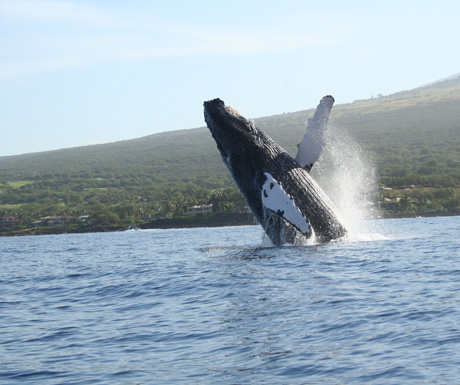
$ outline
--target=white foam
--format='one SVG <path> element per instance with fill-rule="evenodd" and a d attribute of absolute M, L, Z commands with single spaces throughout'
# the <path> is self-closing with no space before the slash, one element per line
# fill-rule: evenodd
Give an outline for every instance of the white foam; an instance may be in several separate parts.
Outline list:
<path fill-rule="evenodd" d="M 377 217 L 377 210 L 373 203 L 377 188 L 375 168 L 370 157 L 363 147 L 340 127 L 333 125 L 329 125 L 326 135 L 326 148 L 322 156 L 312 169 L 312 174 L 332 201 L 339 211 L 346 224 L 349 233 L 347 241 L 370 239 L 376 240 L 385 238 L 382 234 L 386 230 L 375 228 L 375 223 L 366 220 Z"/>

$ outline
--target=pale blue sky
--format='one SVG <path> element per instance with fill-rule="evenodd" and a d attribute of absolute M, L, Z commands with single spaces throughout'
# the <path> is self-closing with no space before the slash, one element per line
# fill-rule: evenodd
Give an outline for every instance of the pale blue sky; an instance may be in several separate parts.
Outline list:
<path fill-rule="evenodd" d="M 339 105 L 379 94 L 385 95 L 412 88 L 459 73 L 460 1 L 289 1 L 221 1 L 73 0 L 0 0 L 0 123 L 1 137 L 0 156 L 19 154 L 136 138 L 159 132 L 204 126 L 202 101 L 219 97 L 248 117 L 253 118 L 315 107 L 323 95 L 332 94 Z"/>

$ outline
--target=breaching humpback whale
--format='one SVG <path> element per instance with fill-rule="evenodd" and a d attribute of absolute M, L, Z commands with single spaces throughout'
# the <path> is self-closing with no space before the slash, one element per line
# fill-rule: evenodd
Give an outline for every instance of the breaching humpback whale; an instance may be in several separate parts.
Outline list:
<path fill-rule="evenodd" d="M 222 100 L 216 99 L 204 102 L 204 114 L 206 123 L 217 145 L 223 160 L 258 221 L 274 245 L 292 244 L 297 245 L 307 244 L 307 240 L 315 236 L 317 242 L 326 242 L 343 237 L 347 232 L 338 212 L 328 197 L 308 173 L 314 163 L 318 158 L 324 146 L 324 132 L 334 99 L 327 95 L 320 103 L 314 117 L 310 119 L 305 136 L 300 144 L 296 160 L 291 156 L 253 123 L 242 116 L 236 110 L 226 106 Z"/>

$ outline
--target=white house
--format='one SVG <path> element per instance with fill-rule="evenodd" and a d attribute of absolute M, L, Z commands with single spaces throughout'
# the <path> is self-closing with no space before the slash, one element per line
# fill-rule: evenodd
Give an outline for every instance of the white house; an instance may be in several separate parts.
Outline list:
<path fill-rule="evenodd" d="M 212 213 L 212 204 L 208 204 L 206 205 L 195 205 L 190 207 L 189 210 L 184 213 L 185 215 L 189 216 L 193 216 L 206 215 Z"/>

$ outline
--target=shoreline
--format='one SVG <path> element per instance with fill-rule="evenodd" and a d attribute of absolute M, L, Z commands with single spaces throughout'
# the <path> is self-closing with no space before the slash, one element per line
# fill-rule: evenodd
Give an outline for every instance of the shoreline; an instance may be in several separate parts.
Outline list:
<path fill-rule="evenodd" d="M 173 218 L 163 218 L 154 220 L 137 226 L 138 229 L 171 229 L 188 228 L 211 227 L 237 226 L 250 225 L 257 225 L 257 221 L 252 213 L 215 213 L 205 216 Z M 99 226 L 84 226 L 74 227 L 64 226 L 44 228 L 39 227 L 20 230 L 14 230 L 0 231 L 0 237 L 25 236 L 41 235 L 64 234 L 92 233 L 105 232 L 116 232 L 129 230 L 128 225 L 112 226 L 109 225 L 105 226 L 101 225 Z"/>
<path fill-rule="evenodd" d="M 258 223 L 252 213 L 215 213 L 204 216 L 173 218 L 166 218 L 156 219 L 138 226 L 137 228 L 142 230 L 151 229 L 173 229 L 188 228 L 211 227 L 241 226 L 250 225 L 257 225 Z M 108 226 L 80 227 L 65 227 L 35 228 L 20 230 L 14 230 L 0 231 L 0 237 L 26 236 L 41 235 L 89 233 L 128 231 L 128 225 L 118 226 Z M 376 220 L 383 219 L 392 219 L 441 217 L 450 216 L 457 216 L 460 214 L 453 212 L 429 212 L 425 213 L 402 214 L 394 213 L 382 213 L 379 218 L 372 218 Z"/>

